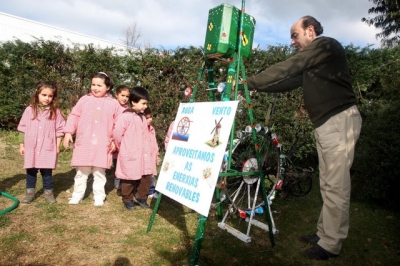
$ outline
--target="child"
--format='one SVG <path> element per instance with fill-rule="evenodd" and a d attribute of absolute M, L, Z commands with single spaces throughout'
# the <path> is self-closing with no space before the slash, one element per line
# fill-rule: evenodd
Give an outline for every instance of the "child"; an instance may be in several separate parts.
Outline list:
<path fill-rule="evenodd" d="M 175 120 L 174 122 L 173 120 L 170 124 L 169 128 L 164 141 L 165 149 L 166 152 L 167 150 L 167 149 L 171 136 L 172 138 L 172 133 L 174 125 Z"/>
<path fill-rule="evenodd" d="M 156 138 L 156 133 L 154 128 L 152 125 L 152 115 L 151 108 L 147 107 L 144 112 L 145 117 L 147 121 L 147 126 L 150 137 L 151 154 L 153 159 L 154 166 L 153 173 L 157 173 L 157 166 L 159 163 L 159 149 Z M 149 191 L 149 197 L 153 198 L 157 198 L 159 194 L 155 191 L 155 187 L 156 175 L 152 175 L 152 182 Z"/>
<path fill-rule="evenodd" d="M 99 72 L 91 76 L 91 93 L 82 96 L 72 110 L 67 120 L 65 128 L 64 146 L 66 149 L 73 140 L 72 135 L 76 132 L 76 137 L 71 164 L 77 171 L 74 181 L 74 190 L 72 196 L 69 201 L 69 204 L 79 204 L 84 196 L 87 184 L 88 175 L 93 172 L 94 179 L 93 184 L 94 206 L 103 206 L 106 197 L 105 190 L 106 178 L 105 173 L 106 169 L 110 169 L 112 161 L 112 153 L 116 149 L 113 142 L 112 131 L 116 117 L 122 112 L 122 108 L 118 102 L 107 92 L 113 88 L 113 81 L 106 72 Z"/>
<path fill-rule="evenodd" d="M 58 107 L 58 91 L 55 83 L 46 81 L 40 81 L 35 85 L 36 90 L 30 101 L 30 105 L 26 108 L 18 125 L 18 129 L 21 133 L 21 141 L 19 151 L 24 158 L 24 167 L 27 173 L 26 180 L 26 195 L 22 202 L 29 203 L 33 201 L 35 194 L 35 190 L 37 179 L 37 173 L 39 169 L 42 176 L 43 183 L 44 197 L 48 203 L 55 203 L 56 199 L 54 197 L 53 190 L 52 169 L 56 169 L 57 156 L 60 150 L 60 145 L 65 123 L 65 119 Z"/>
<path fill-rule="evenodd" d="M 148 103 L 149 97 L 148 91 L 141 87 L 136 87 L 131 90 L 129 101 L 131 104 L 131 108 L 124 111 L 124 113 L 117 118 L 114 131 L 114 139 L 116 146 L 119 150 L 116 170 L 115 175 L 121 179 L 121 194 L 123 203 L 128 210 L 132 210 L 135 208 L 134 203 L 134 196 L 137 204 L 144 208 L 150 208 L 146 201 L 150 186 L 151 186 L 152 176 L 156 174 L 154 171 L 154 161 L 151 155 L 150 138 L 148 131 L 147 122 L 143 115 Z M 138 185 L 136 180 L 140 180 Z"/>
<path fill-rule="evenodd" d="M 119 103 L 123 109 L 124 110 L 128 108 L 128 103 L 130 92 L 129 88 L 125 85 L 121 85 L 117 87 L 116 92 L 116 98 Z M 115 169 L 117 162 L 118 151 L 115 151 L 113 154 L 113 165 Z M 116 177 L 115 176 L 114 183 L 114 188 L 118 190 L 120 183 L 120 179 Z"/>

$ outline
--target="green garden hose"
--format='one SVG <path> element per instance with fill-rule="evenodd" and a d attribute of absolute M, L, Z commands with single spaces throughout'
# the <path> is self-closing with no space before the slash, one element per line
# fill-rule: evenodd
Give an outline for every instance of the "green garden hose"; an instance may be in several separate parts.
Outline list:
<path fill-rule="evenodd" d="M 7 208 L 3 210 L 0 210 L 0 215 L 4 214 L 13 210 L 19 205 L 19 200 L 16 198 L 4 192 L 0 191 L 0 196 L 3 196 L 10 199 L 14 202 L 12 206 Z"/>

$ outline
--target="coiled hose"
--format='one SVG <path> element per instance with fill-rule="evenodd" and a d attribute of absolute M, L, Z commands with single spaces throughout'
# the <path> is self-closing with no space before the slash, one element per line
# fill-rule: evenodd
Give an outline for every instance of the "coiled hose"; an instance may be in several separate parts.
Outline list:
<path fill-rule="evenodd" d="M 3 210 L 0 210 L 0 215 L 2 215 L 15 209 L 19 204 L 19 200 L 13 196 L 7 193 L 0 191 L 0 196 L 3 196 L 12 200 L 13 201 L 13 205 Z"/>

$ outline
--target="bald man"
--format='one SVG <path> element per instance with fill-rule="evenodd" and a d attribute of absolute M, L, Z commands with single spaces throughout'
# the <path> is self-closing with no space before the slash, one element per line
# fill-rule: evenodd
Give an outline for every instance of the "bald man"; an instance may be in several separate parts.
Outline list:
<path fill-rule="evenodd" d="M 351 83 L 349 69 L 344 49 L 338 41 L 332 38 L 321 36 L 323 29 L 319 21 L 310 16 L 304 16 L 294 23 L 290 30 L 291 44 L 299 51 L 287 60 L 274 65 L 255 76 L 247 78 L 248 89 L 263 92 L 283 92 L 302 87 L 305 105 L 314 128 L 319 162 L 319 174 L 320 188 L 323 204 L 317 224 L 317 232 L 311 235 L 299 237 L 301 241 L 314 245 L 302 253 L 310 259 L 323 260 L 338 256 L 341 250 L 343 241 L 347 238 L 349 227 L 349 213 L 351 184 L 350 179 L 350 169 L 353 161 L 355 145 L 360 133 L 362 120 L 356 105 L 356 98 Z"/>

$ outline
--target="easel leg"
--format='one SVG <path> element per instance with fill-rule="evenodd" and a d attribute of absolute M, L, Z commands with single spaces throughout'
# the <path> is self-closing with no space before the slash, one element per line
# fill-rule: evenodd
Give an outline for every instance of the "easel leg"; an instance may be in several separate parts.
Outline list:
<path fill-rule="evenodd" d="M 192 256 L 190 260 L 190 264 L 189 265 L 193 266 L 198 264 L 199 255 L 200 255 L 201 244 L 203 240 L 204 236 L 204 231 L 207 218 L 207 217 L 201 215 L 199 218 L 198 223 L 196 235 L 194 245 L 192 252 Z"/>
<path fill-rule="evenodd" d="M 151 230 L 153 222 L 154 222 L 155 216 L 157 213 L 158 209 L 162 196 L 162 195 L 160 192 L 159 194 L 155 205 L 151 216 L 149 222 L 148 227 L 146 233 L 147 233 Z"/>

